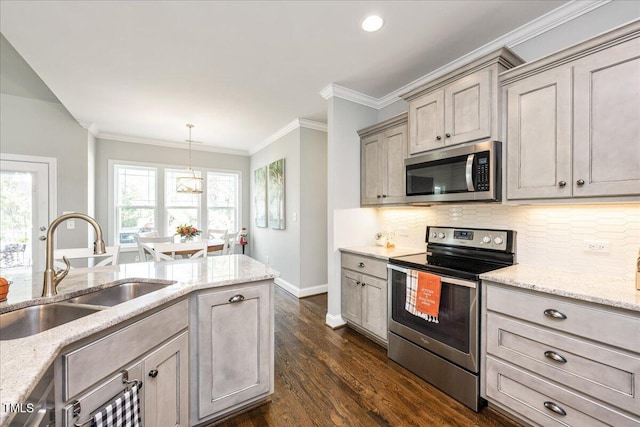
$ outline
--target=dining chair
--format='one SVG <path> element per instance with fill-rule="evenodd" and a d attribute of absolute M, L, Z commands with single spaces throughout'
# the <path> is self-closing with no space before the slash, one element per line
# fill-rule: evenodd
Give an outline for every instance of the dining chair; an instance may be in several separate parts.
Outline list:
<path fill-rule="evenodd" d="M 208 238 L 211 239 L 218 239 L 225 240 L 228 233 L 228 229 L 208 229 Z"/>
<path fill-rule="evenodd" d="M 120 246 L 106 246 L 106 253 L 97 255 L 93 253 L 93 249 L 85 247 L 81 248 L 58 249 L 54 250 L 54 266 L 58 268 L 66 268 L 64 261 L 62 259 L 64 255 L 70 262 L 85 259 L 87 264 L 82 267 L 96 267 L 113 265 L 117 265 L 119 262 Z M 72 265 L 71 268 L 78 267 L 78 265 Z"/>
<path fill-rule="evenodd" d="M 138 247 L 139 259 L 141 262 L 154 259 L 154 249 L 147 244 L 151 243 L 155 244 L 164 243 L 171 243 L 175 240 L 173 236 L 159 237 L 157 232 L 148 232 L 150 233 L 140 233 L 134 236 Z M 150 234 L 155 233 L 155 236 L 143 236 L 143 234 Z M 148 253 L 150 256 L 146 257 Z"/>
<path fill-rule="evenodd" d="M 232 254 L 235 253 L 235 248 L 237 244 L 238 239 L 239 231 L 238 231 L 231 233 L 227 233 L 227 235 L 224 246 L 222 250 L 222 255 Z"/>
<path fill-rule="evenodd" d="M 208 244 L 207 240 L 201 240 L 201 241 L 178 243 L 160 243 L 154 244 L 154 260 L 156 261 L 175 260 L 177 255 L 185 255 L 189 258 L 193 258 L 206 257 L 208 248 Z"/>
<path fill-rule="evenodd" d="M 147 232 L 141 232 L 137 233 L 138 236 L 143 237 L 159 237 L 159 235 L 157 231 L 151 231 Z"/>

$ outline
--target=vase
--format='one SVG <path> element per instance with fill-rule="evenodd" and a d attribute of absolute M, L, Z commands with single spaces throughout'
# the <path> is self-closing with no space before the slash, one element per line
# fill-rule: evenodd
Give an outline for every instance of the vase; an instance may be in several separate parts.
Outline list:
<path fill-rule="evenodd" d="M 183 243 L 189 242 L 193 240 L 193 236 L 181 236 L 180 238 L 180 242 Z"/>

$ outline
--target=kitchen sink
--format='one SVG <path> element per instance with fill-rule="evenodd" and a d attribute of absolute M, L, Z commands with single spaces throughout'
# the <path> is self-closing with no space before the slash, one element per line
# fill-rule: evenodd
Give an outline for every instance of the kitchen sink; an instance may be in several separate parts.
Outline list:
<path fill-rule="evenodd" d="M 130 300 L 137 297 L 162 289 L 171 284 L 139 282 L 128 282 L 108 288 L 100 290 L 73 298 L 66 301 L 72 303 L 106 306 L 113 306 Z"/>
<path fill-rule="evenodd" d="M 63 303 L 54 303 L 32 306 L 1 314 L 0 315 L 0 341 L 8 340 L 30 336 L 86 316 L 100 310 L 98 307 L 89 307 Z"/>

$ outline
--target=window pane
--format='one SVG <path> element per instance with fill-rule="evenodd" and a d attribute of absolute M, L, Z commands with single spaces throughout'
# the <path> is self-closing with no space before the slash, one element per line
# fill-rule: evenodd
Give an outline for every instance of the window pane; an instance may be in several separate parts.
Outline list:
<path fill-rule="evenodd" d="M 168 226 L 167 235 L 171 235 L 175 233 L 177 227 L 182 224 L 191 225 L 199 229 L 200 229 L 197 219 L 198 219 L 198 215 L 197 208 L 167 208 L 168 218 Z"/>
<path fill-rule="evenodd" d="M 208 228 L 225 229 L 236 232 L 239 228 L 237 215 L 238 209 L 238 187 L 239 175 L 236 173 L 225 173 L 207 172 L 207 212 L 208 216 L 207 220 Z"/>
<path fill-rule="evenodd" d="M 155 215 L 155 209 L 149 208 L 137 208 L 119 207 L 118 212 L 117 223 L 118 235 L 117 237 L 119 244 L 135 244 L 134 235 L 140 232 L 155 231 L 154 219 Z"/>
<path fill-rule="evenodd" d="M 226 229 L 230 231 L 234 231 L 238 230 L 236 223 L 236 212 L 235 208 L 208 208 L 208 228 L 215 229 Z"/>
<path fill-rule="evenodd" d="M 117 204 L 121 206 L 154 206 L 156 203 L 156 173 L 155 169 L 139 167 L 134 167 L 116 166 L 117 194 L 118 199 Z"/>
<path fill-rule="evenodd" d="M 165 169 L 165 194 L 166 192 L 165 205 L 170 206 L 198 207 L 200 198 L 198 194 L 180 193 L 176 192 L 176 184 L 177 186 L 176 178 L 178 177 L 189 176 L 189 173 L 185 170 Z M 200 171 L 194 171 L 196 176 L 201 176 Z"/>

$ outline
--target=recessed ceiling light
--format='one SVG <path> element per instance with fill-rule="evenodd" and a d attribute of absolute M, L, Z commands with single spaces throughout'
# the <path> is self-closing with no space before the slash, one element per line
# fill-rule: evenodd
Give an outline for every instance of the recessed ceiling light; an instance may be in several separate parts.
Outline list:
<path fill-rule="evenodd" d="M 384 24 L 384 22 L 382 18 L 378 16 L 374 15 L 367 17 L 362 23 L 362 29 L 368 32 L 374 32 L 380 29 Z"/>

